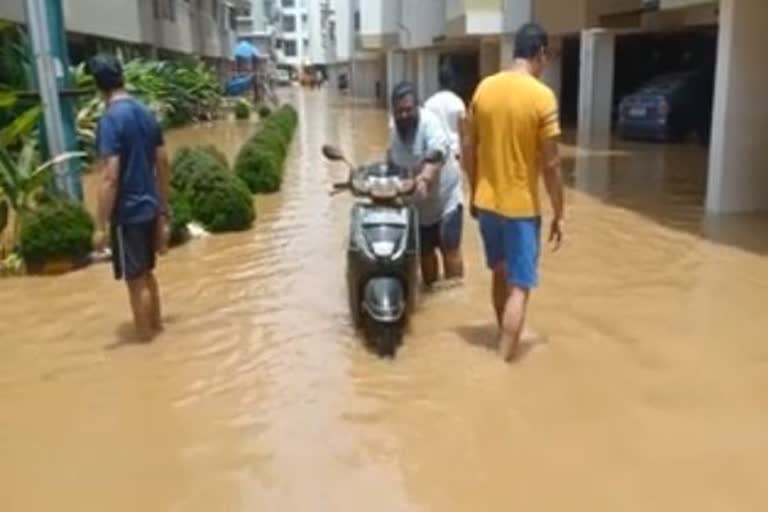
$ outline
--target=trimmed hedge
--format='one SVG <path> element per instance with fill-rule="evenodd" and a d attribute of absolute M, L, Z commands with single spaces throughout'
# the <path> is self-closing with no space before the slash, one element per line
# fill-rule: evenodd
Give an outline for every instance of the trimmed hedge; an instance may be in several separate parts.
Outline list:
<path fill-rule="evenodd" d="M 20 241 L 20 249 L 21 255 L 27 265 L 44 263 L 49 261 L 62 259 L 72 261 L 76 261 L 86 258 L 92 250 L 92 241 L 94 230 L 94 224 L 92 218 L 80 203 L 57 200 L 39 206 L 36 210 L 23 214 Z"/>
<path fill-rule="evenodd" d="M 186 193 L 172 189 L 169 201 L 170 210 L 172 215 L 170 229 L 170 246 L 176 246 L 181 244 L 189 239 L 188 224 L 194 220 L 191 203 Z"/>
<path fill-rule="evenodd" d="M 192 220 L 199 222 L 212 232 L 240 231 L 249 228 L 255 218 L 255 212 L 252 200 L 247 187 L 230 170 L 223 154 L 211 146 L 180 149 L 173 161 L 171 181 L 172 191 L 172 206 L 175 226 L 172 226 L 172 240 L 174 228 L 176 228 L 176 240 L 183 241 L 186 231 L 186 225 Z"/>
<path fill-rule="evenodd" d="M 235 118 L 238 120 L 246 120 L 250 118 L 251 114 L 251 107 L 249 103 L 245 100 L 240 100 L 235 104 L 234 109 Z"/>
<path fill-rule="evenodd" d="M 202 223 L 208 230 L 214 233 L 245 230 L 251 227 L 255 218 L 255 211 L 252 198 L 247 186 L 240 180 L 232 174 L 211 173 L 208 177 L 200 173 L 191 185 L 192 210 L 195 219 Z"/>
<path fill-rule="evenodd" d="M 263 119 L 269 117 L 272 113 L 272 112 L 271 108 L 265 105 L 261 105 L 258 110 L 259 117 Z"/>
<path fill-rule="evenodd" d="M 286 105 L 273 112 L 261 125 L 242 147 L 235 162 L 235 173 L 245 182 L 252 193 L 272 193 L 279 190 L 282 183 L 284 164 L 288 154 L 289 146 L 298 122 L 298 115 L 293 107 Z"/>

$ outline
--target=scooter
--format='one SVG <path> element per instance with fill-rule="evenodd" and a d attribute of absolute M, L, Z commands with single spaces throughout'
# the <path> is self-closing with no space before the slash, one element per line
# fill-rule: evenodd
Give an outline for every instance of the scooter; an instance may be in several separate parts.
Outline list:
<path fill-rule="evenodd" d="M 328 160 L 346 163 L 349 168 L 348 180 L 333 185 L 333 194 L 348 191 L 358 198 L 351 211 L 346 273 L 350 311 L 356 327 L 363 329 L 367 342 L 381 357 L 394 357 L 398 348 L 402 343 L 403 333 L 415 303 L 419 249 L 417 210 L 405 200 L 414 193 L 416 188 L 414 170 L 400 168 L 388 163 L 375 163 L 362 166 L 353 166 L 336 147 L 323 146 L 323 154 Z M 437 162 L 443 157 L 440 153 L 426 157 L 423 162 Z"/>

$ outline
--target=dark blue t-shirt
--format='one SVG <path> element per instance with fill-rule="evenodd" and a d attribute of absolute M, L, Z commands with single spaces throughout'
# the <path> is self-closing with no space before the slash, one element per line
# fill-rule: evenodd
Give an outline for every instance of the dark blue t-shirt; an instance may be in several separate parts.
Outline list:
<path fill-rule="evenodd" d="M 132 224 L 146 222 L 156 217 L 159 212 L 159 204 L 155 173 L 156 149 L 164 143 L 161 129 L 153 113 L 135 99 L 127 97 L 116 100 L 110 103 L 98 124 L 96 144 L 100 158 L 119 156 L 119 180 L 116 200 L 112 218 L 113 222 L 119 224 Z"/>

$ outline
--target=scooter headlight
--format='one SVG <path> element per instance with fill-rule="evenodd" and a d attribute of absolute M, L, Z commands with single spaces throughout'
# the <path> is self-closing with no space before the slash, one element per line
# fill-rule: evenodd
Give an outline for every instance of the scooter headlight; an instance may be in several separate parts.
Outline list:
<path fill-rule="evenodd" d="M 370 195 L 375 198 L 382 199 L 392 199 L 398 196 L 399 193 L 398 180 L 390 177 L 377 177 L 370 179 Z"/>

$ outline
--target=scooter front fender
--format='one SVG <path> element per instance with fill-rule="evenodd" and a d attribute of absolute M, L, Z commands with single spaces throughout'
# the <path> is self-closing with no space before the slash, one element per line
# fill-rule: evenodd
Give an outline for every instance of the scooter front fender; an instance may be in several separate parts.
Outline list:
<path fill-rule="evenodd" d="M 366 283 L 363 302 L 363 307 L 368 316 L 377 321 L 387 323 L 400 321 L 405 314 L 407 301 L 405 291 L 402 283 L 398 278 L 384 277 L 381 277 L 372 279 Z"/>

